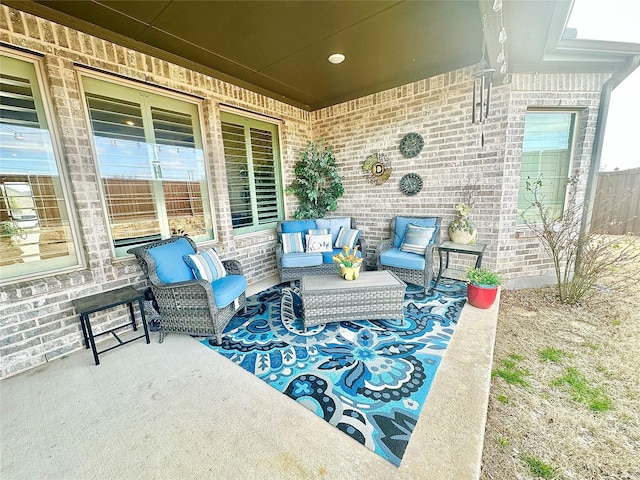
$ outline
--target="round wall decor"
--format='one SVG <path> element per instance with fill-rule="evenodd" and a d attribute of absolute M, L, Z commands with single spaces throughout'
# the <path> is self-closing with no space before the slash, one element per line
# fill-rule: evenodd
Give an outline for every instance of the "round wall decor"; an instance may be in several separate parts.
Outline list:
<path fill-rule="evenodd" d="M 417 156 L 421 151 L 424 145 L 424 141 L 421 135 L 417 133 L 409 133 L 403 137 L 400 143 L 400 150 L 403 156 L 407 158 L 411 158 Z"/>
<path fill-rule="evenodd" d="M 399 187 L 402 193 L 408 196 L 413 196 L 420 192 L 423 186 L 422 178 L 418 174 L 414 173 L 408 173 L 401 178 L 399 183 Z"/>
<path fill-rule="evenodd" d="M 363 163 L 362 167 L 363 173 L 369 182 L 376 185 L 380 185 L 387 181 L 391 175 L 392 169 L 390 165 L 390 160 L 386 154 L 380 152 L 376 153 L 370 154 Z"/>

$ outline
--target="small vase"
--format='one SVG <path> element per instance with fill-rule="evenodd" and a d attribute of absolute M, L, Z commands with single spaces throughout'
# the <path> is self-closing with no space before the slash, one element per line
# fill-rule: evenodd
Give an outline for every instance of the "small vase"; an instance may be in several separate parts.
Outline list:
<path fill-rule="evenodd" d="M 462 244 L 475 244 L 477 237 L 477 229 L 474 227 L 471 233 L 467 230 L 460 230 L 449 227 L 449 236 L 451 240 L 455 243 Z"/>
<path fill-rule="evenodd" d="M 347 267 L 343 265 L 340 265 L 341 272 L 340 275 L 346 280 L 355 280 L 358 278 L 360 271 L 361 265 L 359 265 L 352 267 Z"/>

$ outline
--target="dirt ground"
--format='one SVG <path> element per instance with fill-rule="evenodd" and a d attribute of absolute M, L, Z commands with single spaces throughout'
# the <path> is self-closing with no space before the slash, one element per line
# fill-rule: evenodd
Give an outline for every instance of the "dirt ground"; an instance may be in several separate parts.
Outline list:
<path fill-rule="evenodd" d="M 589 480 L 640 480 L 640 306 L 640 280 L 626 287 L 613 289 L 604 278 L 582 306 L 572 307 L 557 304 L 553 288 L 502 291 L 494 358 L 492 383 L 483 455 L 482 480 L 536 479 Z M 640 271 L 640 260 L 626 267 L 631 271 Z"/>

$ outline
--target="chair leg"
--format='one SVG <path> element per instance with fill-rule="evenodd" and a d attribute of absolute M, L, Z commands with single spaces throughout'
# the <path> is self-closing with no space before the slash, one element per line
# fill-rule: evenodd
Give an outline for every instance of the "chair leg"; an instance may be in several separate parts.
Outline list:
<path fill-rule="evenodd" d="M 216 336 L 216 341 L 217 345 L 221 345 L 222 341 L 222 337 L 221 333 L 217 333 Z"/>
<path fill-rule="evenodd" d="M 163 330 L 160 330 L 159 333 L 159 343 L 163 343 L 164 337 L 165 334 Z"/>

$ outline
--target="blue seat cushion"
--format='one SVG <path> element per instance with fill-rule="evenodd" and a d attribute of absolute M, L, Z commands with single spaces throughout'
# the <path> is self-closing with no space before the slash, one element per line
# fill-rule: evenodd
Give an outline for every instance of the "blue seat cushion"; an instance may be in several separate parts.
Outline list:
<path fill-rule="evenodd" d="M 424 218 L 408 217 L 396 216 L 395 227 L 394 241 L 393 246 L 397 248 L 401 247 L 405 234 L 407 227 L 410 223 L 417 226 L 422 227 L 433 227 L 437 225 L 437 218 L 433 217 Z"/>
<path fill-rule="evenodd" d="M 344 252 L 341 248 L 336 248 L 329 252 L 323 252 L 323 258 L 322 263 L 324 264 L 328 264 L 333 262 L 333 261 L 332 257 L 339 254 Z M 362 258 L 362 253 L 358 250 L 356 255 L 360 258 Z"/>
<path fill-rule="evenodd" d="M 386 251 L 380 255 L 380 264 L 400 268 L 419 270 L 425 270 L 425 260 L 424 256 L 408 252 L 404 252 L 399 249 L 394 247 Z"/>
<path fill-rule="evenodd" d="M 230 304 L 246 290 L 247 286 L 247 281 L 245 277 L 241 275 L 228 275 L 211 283 L 213 291 L 215 304 L 218 308 L 222 308 Z"/>
<path fill-rule="evenodd" d="M 323 257 L 322 253 L 290 253 L 282 255 L 282 267 L 304 267 L 322 265 Z"/>
<path fill-rule="evenodd" d="M 183 260 L 183 255 L 190 255 L 195 253 L 189 242 L 185 238 L 180 238 L 174 242 L 149 249 L 148 252 L 154 259 L 156 266 L 156 273 L 159 279 L 165 283 L 173 283 L 183 281 L 192 280 L 195 278 L 192 270 Z"/>
<path fill-rule="evenodd" d="M 282 233 L 293 233 L 300 232 L 306 234 L 309 229 L 314 229 L 318 228 L 315 219 L 306 219 L 302 220 L 298 220 L 284 221 L 281 225 Z"/>

